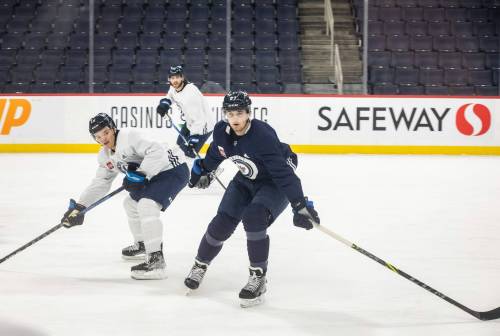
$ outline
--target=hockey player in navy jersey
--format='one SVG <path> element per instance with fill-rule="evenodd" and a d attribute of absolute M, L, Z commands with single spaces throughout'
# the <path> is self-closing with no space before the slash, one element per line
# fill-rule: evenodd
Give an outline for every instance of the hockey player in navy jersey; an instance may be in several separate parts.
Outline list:
<path fill-rule="evenodd" d="M 227 122 L 221 121 L 216 124 L 212 142 L 204 159 L 198 159 L 194 162 L 189 183 L 189 187 L 207 188 L 212 180 L 211 174 L 226 157 L 238 165 L 239 171 L 227 187 L 216 215 L 209 224 L 207 229 L 201 240 L 193 267 L 185 280 L 185 285 L 191 290 L 197 289 L 201 282 L 209 265 L 221 250 L 224 242 L 232 235 L 239 222 L 242 220 L 247 239 L 247 247 L 250 264 L 248 282 L 239 293 L 242 307 L 248 307 L 263 302 L 263 295 L 266 291 L 266 278 L 269 250 L 269 237 L 266 231 L 290 202 L 294 213 L 293 222 L 297 226 L 308 230 L 320 222 L 318 215 L 311 202 L 304 196 L 300 180 L 294 172 L 297 162 L 297 157 L 287 144 L 281 142 L 273 128 L 260 120 L 250 119 L 250 110 L 251 100 L 245 91 L 229 92 L 224 98 L 223 109 Z"/>
<path fill-rule="evenodd" d="M 123 129 L 117 130 L 114 121 L 106 113 L 100 113 L 89 120 L 89 131 L 93 137 L 102 147 L 98 154 L 98 166 L 95 178 L 83 192 L 77 203 L 71 198 L 69 207 L 63 216 L 61 223 L 67 228 L 83 224 L 84 216 L 80 212 L 88 206 L 105 195 L 109 190 L 113 181 L 120 172 L 125 174 L 123 185 L 129 194 L 124 200 L 124 206 L 128 219 L 129 226 L 134 239 L 134 244 L 123 249 L 122 254 L 123 259 L 138 260 L 145 261 L 131 268 L 131 277 L 135 279 L 160 279 L 165 278 L 165 263 L 162 249 L 163 227 L 159 216 L 172 202 L 178 193 L 187 185 L 189 178 L 189 171 L 182 152 L 176 145 L 172 147 L 149 140 L 141 135 L 140 131 L 135 129 Z"/>
<path fill-rule="evenodd" d="M 173 104 L 178 106 L 186 121 L 180 129 L 180 134 L 177 139 L 177 143 L 188 157 L 195 158 L 197 153 L 199 152 L 203 145 L 212 133 L 215 122 L 215 119 L 209 108 L 207 101 L 200 91 L 194 84 L 187 81 L 182 66 L 174 66 L 170 68 L 168 77 L 169 79 L 170 87 L 166 97 L 161 99 L 157 108 L 157 113 L 163 117 L 166 115 Z"/>

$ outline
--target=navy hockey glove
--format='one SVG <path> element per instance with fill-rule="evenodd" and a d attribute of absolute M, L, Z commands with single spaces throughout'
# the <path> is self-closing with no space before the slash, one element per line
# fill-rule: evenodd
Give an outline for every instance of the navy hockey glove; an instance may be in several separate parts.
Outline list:
<path fill-rule="evenodd" d="M 314 208 L 313 202 L 308 200 L 306 197 L 296 202 L 293 202 L 292 205 L 294 215 L 293 218 L 293 222 L 295 226 L 303 228 L 307 230 L 312 229 L 314 224 L 320 225 L 320 220 L 318 214 Z"/>
<path fill-rule="evenodd" d="M 171 100 L 167 98 L 164 98 L 160 100 L 159 105 L 158 105 L 156 110 L 158 114 L 162 117 L 164 117 L 167 113 L 171 106 L 172 102 Z"/>
<path fill-rule="evenodd" d="M 125 179 L 124 177 L 122 186 L 123 185 L 125 189 L 129 192 L 136 192 L 140 191 L 145 188 L 145 187 L 147 183 L 148 182 L 144 173 L 138 171 L 134 171 L 129 169 L 125 174 L 126 174 Z"/>
<path fill-rule="evenodd" d="M 191 188 L 196 187 L 202 189 L 208 188 L 212 180 L 212 176 L 203 166 L 203 159 L 194 159 L 193 166 L 191 170 L 191 174 L 189 182 L 189 187 Z"/>
<path fill-rule="evenodd" d="M 70 203 L 68 209 L 64 214 L 61 220 L 61 223 L 64 227 L 69 228 L 76 225 L 82 225 L 84 220 L 84 214 L 79 213 L 82 211 L 86 208 L 85 206 L 77 203 L 74 199 L 70 199 Z"/>
<path fill-rule="evenodd" d="M 196 150 L 196 146 L 200 143 L 200 135 L 191 135 L 187 140 L 187 146 L 191 149 L 197 152 Z"/>

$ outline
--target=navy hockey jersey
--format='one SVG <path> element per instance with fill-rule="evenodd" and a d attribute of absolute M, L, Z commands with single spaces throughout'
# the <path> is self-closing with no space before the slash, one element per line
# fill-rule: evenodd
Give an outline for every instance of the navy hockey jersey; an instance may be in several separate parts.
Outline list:
<path fill-rule="evenodd" d="M 220 121 L 214 126 L 213 141 L 210 145 L 203 163 L 204 167 L 209 171 L 213 171 L 226 158 L 234 162 L 240 170 L 236 178 L 243 177 L 258 182 L 272 181 L 284 192 L 291 203 L 304 197 L 300 180 L 294 171 L 297 164 L 297 155 L 291 151 L 289 144 L 281 143 L 273 127 L 257 119 L 253 119 L 249 128 L 245 134 L 241 136 L 236 135 L 225 121 Z"/>

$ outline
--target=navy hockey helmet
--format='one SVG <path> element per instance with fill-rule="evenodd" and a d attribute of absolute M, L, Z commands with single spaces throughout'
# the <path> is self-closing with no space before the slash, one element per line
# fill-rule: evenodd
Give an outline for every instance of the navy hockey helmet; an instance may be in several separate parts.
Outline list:
<path fill-rule="evenodd" d="M 169 70 L 168 76 L 169 78 L 174 75 L 178 75 L 183 76 L 184 74 L 184 70 L 182 66 L 180 65 L 176 65 L 178 66 L 171 66 Z"/>
<path fill-rule="evenodd" d="M 224 98 L 222 107 L 224 112 L 232 110 L 246 110 L 248 114 L 250 112 L 251 100 L 248 95 L 246 91 L 231 91 L 226 94 Z"/>
<path fill-rule="evenodd" d="M 108 127 L 112 129 L 116 129 L 116 125 L 112 118 L 107 114 L 105 113 L 100 113 L 90 119 L 89 124 L 89 131 L 91 135 L 95 138 L 95 134 L 106 127 Z"/>

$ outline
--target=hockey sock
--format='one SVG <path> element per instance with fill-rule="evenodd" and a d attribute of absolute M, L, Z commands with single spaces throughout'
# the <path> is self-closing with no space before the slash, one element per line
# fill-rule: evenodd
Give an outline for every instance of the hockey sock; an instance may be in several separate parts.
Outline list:
<path fill-rule="evenodd" d="M 137 209 L 137 202 L 133 200 L 129 195 L 124 199 L 123 203 L 128 219 L 129 227 L 132 234 L 135 242 L 143 241 L 144 239 L 142 232 L 141 223 Z"/>
<path fill-rule="evenodd" d="M 262 268 L 265 273 L 267 269 L 270 241 L 269 237 L 266 233 L 266 231 L 259 232 L 247 232 L 247 249 L 251 267 L 257 267 Z M 265 238 L 261 239 L 254 240 L 249 237 L 254 237 L 257 235 L 265 235 Z"/>
<path fill-rule="evenodd" d="M 206 232 L 201 240 L 198 250 L 197 259 L 200 261 L 208 264 L 215 258 L 222 248 L 224 241 L 230 237 L 234 231 L 239 221 L 239 220 L 222 213 L 218 213 L 212 220 L 209 225 Z"/>
<path fill-rule="evenodd" d="M 163 227 L 160 218 L 161 209 L 161 205 L 150 199 L 144 198 L 139 200 L 137 204 L 137 208 L 140 219 L 142 231 L 144 239 L 144 243 L 146 251 L 148 254 L 153 252 L 160 251 L 162 242 L 163 232 Z"/>
<path fill-rule="evenodd" d="M 247 236 L 247 249 L 251 267 L 260 267 L 265 271 L 267 267 L 269 252 L 270 241 L 266 231 L 271 217 L 269 210 L 261 204 L 252 203 L 247 208 L 243 214 L 242 220 Z"/>

